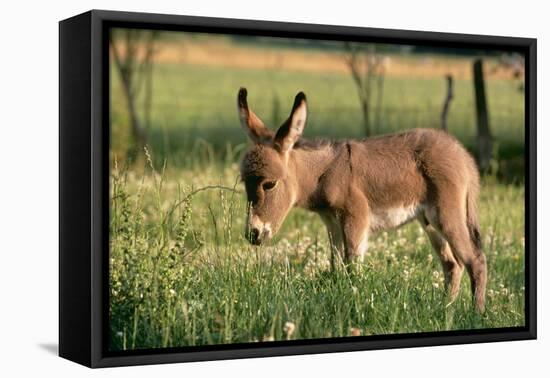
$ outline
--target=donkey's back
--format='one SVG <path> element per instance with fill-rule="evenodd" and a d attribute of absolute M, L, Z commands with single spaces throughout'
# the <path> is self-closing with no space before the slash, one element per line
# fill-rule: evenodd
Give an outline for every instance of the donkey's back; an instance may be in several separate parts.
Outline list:
<path fill-rule="evenodd" d="M 464 197 L 469 190 L 472 196 L 477 196 L 479 177 L 475 162 L 467 151 L 454 137 L 443 131 L 432 129 L 415 129 L 405 132 L 350 142 L 349 152 L 353 184 L 358 185 L 373 207 L 390 207 L 402 205 L 419 205 L 435 201 L 449 191 L 461 192 Z"/>

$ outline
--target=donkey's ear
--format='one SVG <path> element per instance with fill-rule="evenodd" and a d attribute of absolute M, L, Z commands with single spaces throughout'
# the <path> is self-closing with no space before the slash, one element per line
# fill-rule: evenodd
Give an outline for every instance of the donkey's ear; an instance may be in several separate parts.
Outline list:
<path fill-rule="evenodd" d="M 295 98 L 293 107 L 290 115 L 286 122 L 281 126 L 277 132 L 274 140 L 274 144 L 281 153 L 286 153 L 291 150 L 296 142 L 302 134 L 307 120 L 307 108 L 306 97 L 303 92 L 299 92 Z"/>
<path fill-rule="evenodd" d="M 251 140 L 257 143 L 267 141 L 273 139 L 273 132 L 266 127 L 263 123 L 248 106 L 247 99 L 247 92 L 246 88 L 240 88 L 237 98 L 237 104 L 240 123 L 247 133 Z"/>

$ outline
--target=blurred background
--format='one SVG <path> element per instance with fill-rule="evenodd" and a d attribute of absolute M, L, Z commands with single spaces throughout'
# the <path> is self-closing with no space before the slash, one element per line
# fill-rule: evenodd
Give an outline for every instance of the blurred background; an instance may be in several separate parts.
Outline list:
<path fill-rule="evenodd" d="M 277 128 L 288 115 L 295 93 L 303 90 L 308 97 L 309 117 L 305 137 L 358 138 L 418 127 L 443 128 L 458 137 L 476 157 L 483 172 L 492 174 L 505 181 L 522 182 L 524 173 L 524 57 L 518 54 L 501 52 L 342 42 L 124 29 L 113 29 L 111 36 L 111 153 L 120 161 L 136 161 L 147 144 L 155 163 L 176 168 L 189 168 L 237 160 L 247 141 L 238 121 L 235 103 L 238 87 L 248 87 L 250 105 L 268 127 Z"/>

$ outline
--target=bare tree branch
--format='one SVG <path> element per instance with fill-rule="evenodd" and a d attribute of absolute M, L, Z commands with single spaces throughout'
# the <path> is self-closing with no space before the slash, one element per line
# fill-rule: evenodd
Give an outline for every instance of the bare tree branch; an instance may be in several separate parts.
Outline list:
<path fill-rule="evenodd" d="M 370 111 L 373 92 L 377 91 L 377 102 L 376 100 L 377 111 L 375 121 L 377 126 L 380 121 L 380 109 L 382 102 L 383 85 L 384 83 L 383 78 L 385 71 L 383 65 L 383 58 L 376 54 L 374 45 L 367 45 L 366 49 L 359 44 L 353 44 L 348 42 L 344 44 L 348 53 L 345 57 L 346 64 L 348 65 L 353 80 L 356 86 L 362 112 L 365 132 L 368 137 L 372 134 L 371 118 Z M 373 83 L 376 78 L 377 85 L 376 91 L 373 87 Z"/>
<path fill-rule="evenodd" d="M 121 81 L 121 87 L 126 99 L 130 123 L 130 127 L 134 140 L 134 144 L 128 151 L 129 155 L 133 155 L 147 144 L 147 136 L 151 121 L 150 120 L 152 97 L 152 76 L 153 58 L 155 50 L 155 42 L 158 35 L 156 31 L 146 32 L 138 30 L 127 29 L 123 31 L 123 35 L 119 38 L 115 40 L 112 32 L 109 37 L 110 44 L 115 66 L 118 70 Z M 139 115 L 137 102 L 139 95 L 145 91 L 143 99 L 143 117 Z M 143 45 L 144 53 L 140 55 L 140 49 Z"/>

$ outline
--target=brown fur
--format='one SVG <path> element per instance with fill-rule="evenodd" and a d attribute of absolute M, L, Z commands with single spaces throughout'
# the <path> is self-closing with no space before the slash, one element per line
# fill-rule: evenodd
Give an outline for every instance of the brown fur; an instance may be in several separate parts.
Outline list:
<path fill-rule="evenodd" d="M 307 108 L 305 96 L 301 93 L 297 94 L 290 116 L 274 135 L 247 106 L 245 89 L 240 89 L 238 99 L 238 107 L 242 125 L 255 144 L 244 157 L 241 170 L 250 206 L 247 235 L 252 243 L 259 244 L 273 236 L 277 231 L 292 207 L 299 206 L 318 213 L 326 224 L 331 242 L 333 266 L 336 257 L 341 255 L 346 263 L 361 261 L 366 251 L 369 234 L 399 226 L 415 219 L 421 223 L 441 261 L 451 302 L 457 295 L 464 266 L 469 273 L 477 309 L 483 312 L 487 273 L 485 257 L 482 251 L 476 206 L 479 189 L 479 176 L 474 160 L 454 137 L 442 131 L 431 129 L 416 129 L 395 134 L 360 140 L 310 142 L 300 139 L 306 122 Z"/>

